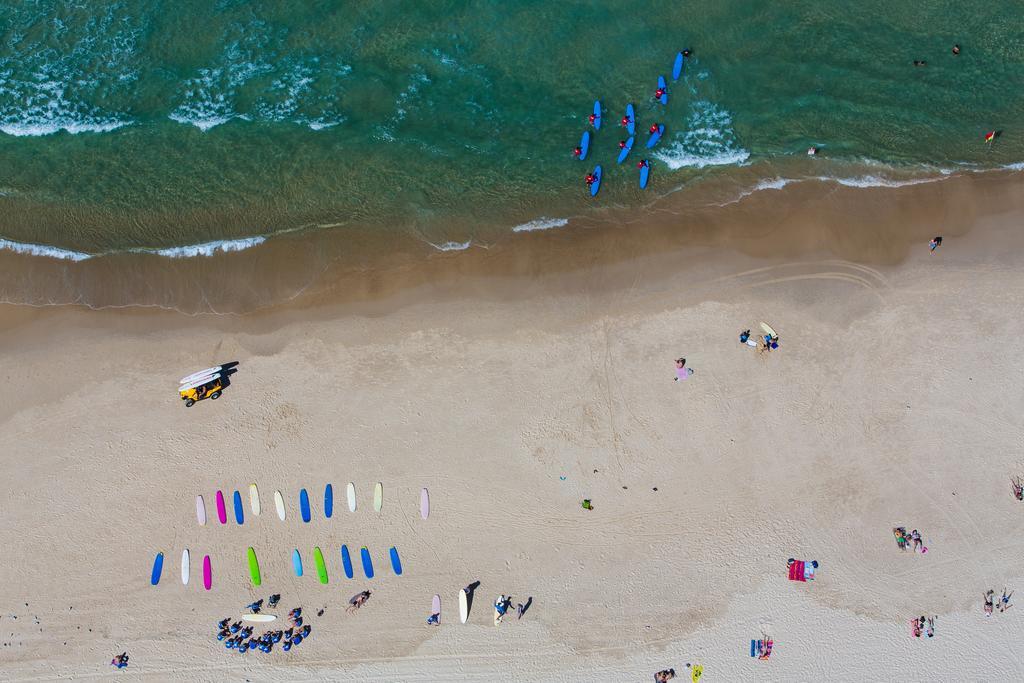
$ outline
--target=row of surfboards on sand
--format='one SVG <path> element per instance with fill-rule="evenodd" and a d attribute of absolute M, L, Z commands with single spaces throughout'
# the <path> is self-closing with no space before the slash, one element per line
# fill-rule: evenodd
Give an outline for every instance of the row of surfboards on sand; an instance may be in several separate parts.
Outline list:
<path fill-rule="evenodd" d="M 629 137 L 621 144 L 616 164 L 622 164 L 629 155 L 634 145 L 636 130 L 636 115 L 633 103 L 628 103 L 625 109 L 623 124 Z M 588 176 L 588 183 L 591 196 L 596 196 L 599 192 L 603 176 L 603 168 L 599 163 Z M 677 82 L 682 75 L 689 50 L 677 52 L 672 69 L 672 80 Z M 592 136 L 589 130 L 583 132 L 575 157 L 581 161 L 586 160 L 590 149 Z M 601 130 L 603 111 L 601 100 L 595 100 L 593 107 L 593 114 L 588 118 L 595 132 Z M 665 133 L 665 126 L 661 124 L 653 124 L 646 145 L 647 150 L 654 148 Z M 667 105 L 669 97 L 667 82 L 663 75 L 658 75 L 656 98 L 661 105 Z M 646 158 L 639 163 L 639 187 L 646 190 L 650 175 L 650 164 Z"/>
<path fill-rule="evenodd" d="M 262 573 L 254 548 L 250 547 L 247 550 L 247 560 L 251 583 L 259 587 L 262 583 Z M 313 551 L 314 565 L 321 585 L 329 583 L 327 567 L 321 548 L 317 545 Z M 372 559 L 368 548 L 364 546 L 360 550 L 360 560 L 365 578 L 372 579 L 375 575 Z M 354 569 L 352 559 L 347 545 L 342 545 L 340 552 L 343 572 L 348 579 L 354 579 Z M 158 552 L 155 556 L 150 579 L 152 585 L 157 585 L 161 578 L 164 562 L 164 552 Z M 191 566 L 190 550 L 184 549 L 181 558 L 181 580 L 183 585 L 189 585 Z M 204 588 L 210 591 L 212 584 L 212 563 L 209 555 L 205 555 L 202 564 L 202 575 Z M 396 547 L 392 546 L 387 552 L 393 572 L 398 576 L 402 576 L 403 570 L 402 562 Z M 293 570 L 297 577 L 301 577 L 305 574 L 302 558 L 298 549 L 293 549 L 291 557 Z"/>
<path fill-rule="evenodd" d="M 299 508 L 301 517 L 304 523 L 309 523 L 313 517 L 308 490 L 304 488 L 299 491 Z M 323 516 L 329 519 L 333 516 L 334 506 L 333 485 L 327 484 L 324 489 L 323 498 Z M 234 518 L 238 525 L 244 524 L 245 514 L 241 493 L 237 489 L 232 495 Z M 226 500 L 223 491 L 217 490 L 215 497 L 217 517 L 221 524 L 226 524 L 228 518 Z M 249 484 L 249 497 L 250 509 L 253 515 L 260 516 L 262 508 L 259 491 L 256 484 Z M 208 520 L 205 500 L 202 495 L 196 495 L 196 515 L 199 525 L 205 526 Z M 280 490 L 276 490 L 273 497 L 277 515 L 281 521 L 285 521 L 287 515 L 284 497 Z M 420 515 L 425 520 L 429 516 L 430 502 L 428 488 L 422 488 L 420 496 Z M 377 482 L 374 488 L 373 505 L 375 512 L 380 513 L 383 507 L 383 483 Z M 357 508 L 356 487 L 351 481 L 347 486 L 347 504 L 350 512 L 355 512 Z"/>

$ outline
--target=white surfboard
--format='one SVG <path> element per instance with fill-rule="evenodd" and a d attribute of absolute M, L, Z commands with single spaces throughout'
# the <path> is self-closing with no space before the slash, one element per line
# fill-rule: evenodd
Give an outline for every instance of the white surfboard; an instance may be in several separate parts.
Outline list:
<path fill-rule="evenodd" d="M 242 616 L 242 620 L 250 622 L 270 622 L 276 620 L 278 616 L 264 613 L 259 613 L 257 614 L 247 614 Z"/>
<path fill-rule="evenodd" d="M 286 516 L 283 496 L 279 490 L 276 490 L 274 494 L 274 498 L 276 510 L 278 516 L 281 521 L 285 520 Z"/>
<path fill-rule="evenodd" d="M 461 589 L 459 595 L 459 611 L 461 623 L 465 624 L 468 619 L 468 595 L 465 589 Z"/>
<path fill-rule="evenodd" d="M 774 329 L 765 322 L 760 322 L 760 326 L 763 331 L 771 337 L 774 338 L 778 337 L 778 336 Z"/>
<path fill-rule="evenodd" d="M 347 499 L 348 505 L 350 512 L 356 512 L 356 496 L 354 483 L 349 482 L 347 486 Z"/>
<path fill-rule="evenodd" d="M 192 374 L 185 377 L 180 380 L 179 384 L 184 385 L 192 382 L 199 378 L 217 373 L 222 370 L 222 366 L 215 366 Z"/>
<path fill-rule="evenodd" d="M 261 506 L 257 484 L 253 483 L 249 487 L 249 494 L 251 509 L 254 515 L 258 516 L 261 511 Z"/>
<path fill-rule="evenodd" d="M 375 486 L 374 493 L 374 499 L 373 503 L 375 511 L 379 513 L 382 510 L 383 496 L 382 482 L 377 482 Z"/>
<path fill-rule="evenodd" d="M 221 376 L 218 372 L 214 374 L 198 378 L 186 384 L 182 384 L 179 388 L 179 393 L 192 389 L 200 387 L 213 381 Z"/>
<path fill-rule="evenodd" d="M 189 550 L 185 549 L 182 553 L 181 564 L 181 578 L 183 585 L 187 585 L 189 581 L 190 569 L 190 557 Z"/>
<path fill-rule="evenodd" d="M 207 519 L 206 515 L 205 504 L 202 495 L 197 495 L 196 500 L 196 514 L 199 525 L 204 526 Z"/>
<path fill-rule="evenodd" d="M 429 494 L 427 488 L 423 488 L 421 491 L 420 506 L 421 515 L 422 519 L 427 520 L 429 513 Z"/>

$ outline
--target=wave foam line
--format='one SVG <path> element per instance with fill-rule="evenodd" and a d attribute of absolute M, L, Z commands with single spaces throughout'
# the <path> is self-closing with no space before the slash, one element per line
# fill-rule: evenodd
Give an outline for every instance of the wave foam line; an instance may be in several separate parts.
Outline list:
<path fill-rule="evenodd" d="M 151 255 L 169 258 L 182 258 L 211 257 L 218 253 L 240 252 L 264 243 L 267 239 L 264 235 L 231 240 L 214 241 L 198 244 L 156 249 L 148 248 L 135 248 L 127 250 L 128 253 Z M 96 254 L 92 254 L 46 245 L 18 242 L 0 238 L 0 249 L 19 254 L 79 262 L 101 256 L 113 255 L 126 252 L 113 251 Z"/>
<path fill-rule="evenodd" d="M 558 218 L 540 217 L 540 218 L 521 224 L 517 225 L 512 228 L 512 232 L 525 232 L 541 230 L 545 230 L 562 227 L 568 224 L 569 220 L 562 218 Z"/>
<path fill-rule="evenodd" d="M 45 136 L 64 131 L 70 134 L 93 133 L 109 132 L 133 123 L 129 121 L 83 122 L 71 120 L 40 123 L 18 123 L 11 121 L 0 123 L 0 132 L 16 137 L 30 137 Z"/>
<path fill-rule="evenodd" d="M 52 246 L 18 242 L 0 238 L 0 250 L 7 250 L 15 253 L 28 255 L 45 257 L 62 260 L 79 261 L 83 261 L 92 258 L 93 255 Z"/>
<path fill-rule="evenodd" d="M 472 240 L 467 241 L 463 242 L 448 241 L 440 244 L 429 242 L 428 243 L 433 247 L 439 251 L 445 252 L 454 251 L 462 251 L 468 249 L 472 244 Z"/>

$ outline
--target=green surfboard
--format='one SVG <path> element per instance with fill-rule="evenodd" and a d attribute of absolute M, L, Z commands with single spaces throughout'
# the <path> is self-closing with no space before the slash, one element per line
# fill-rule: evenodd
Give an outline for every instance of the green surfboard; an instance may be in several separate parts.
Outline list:
<path fill-rule="evenodd" d="M 253 548 L 249 547 L 247 552 L 248 556 L 248 562 L 251 579 L 254 586 L 261 586 L 261 574 L 257 558 Z"/>
<path fill-rule="evenodd" d="M 314 547 L 314 555 L 315 563 L 320 583 L 324 584 L 328 584 L 328 577 L 325 563 L 320 547 Z"/>

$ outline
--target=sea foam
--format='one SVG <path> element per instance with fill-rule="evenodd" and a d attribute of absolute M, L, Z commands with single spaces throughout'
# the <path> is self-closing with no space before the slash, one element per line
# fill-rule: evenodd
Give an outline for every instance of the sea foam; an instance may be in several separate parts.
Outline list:
<path fill-rule="evenodd" d="M 561 227 L 567 225 L 570 220 L 562 218 L 554 218 L 543 217 L 515 226 L 512 229 L 513 232 L 525 232 L 541 230 L 546 230 Z"/>

